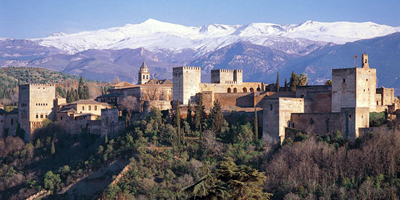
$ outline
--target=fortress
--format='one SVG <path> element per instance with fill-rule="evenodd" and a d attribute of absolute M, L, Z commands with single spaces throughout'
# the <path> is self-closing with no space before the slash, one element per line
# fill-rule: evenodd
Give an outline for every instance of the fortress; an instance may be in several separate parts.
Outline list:
<path fill-rule="evenodd" d="M 390 88 L 376 88 L 376 69 L 369 68 L 368 54 L 362 54 L 362 68 L 344 68 L 332 70 L 332 86 L 308 86 L 298 88 L 291 98 L 285 97 L 265 98 L 263 112 L 263 136 L 265 140 L 283 142 L 286 136 L 285 128 L 291 128 L 320 135 L 325 135 L 337 130 L 341 131 L 346 138 L 356 138 L 360 136 L 360 129 L 369 128 L 369 112 L 384 112 L 393 113 L 399 106 L 399 101 L 394 99 L 394 89 Z"/>
<path fill-rule="evenodd" d="M 332 69 L 332 85 L 298 86 L 295 91 L 285 92 L 276 92 L 266 91 L 268 85 L 261 82 L 243 82 L 243 70 L 212 69 L 210 83 L 201 83 L 201 69 L 197 67 L 182 66 L 173 68 L 173 81 L 165 80 L 159 80 L 150 77 L 150 72 L 145 62 L 141 65 L 138 75 L 138 84 L 134 85 L 126 82 L 118 83 L 111 88 L 109 94 L 102 95 L 93 100 L 81 100 L 67 104 L 65 99 L 55 97 L 55 85 L 27 84 L 19 86 L 19 98 L 18 109 L 11 112 L 0 111 L 0 136 L 15 135 L 19 124 L 21 129 L 25 130 L 25 141 L 31 140 L 35 129 L 42 127 L 44 119 L 56 120 L 67 132 L 74 133 L 84 131 L 97 134 L 105 134 L 123 129 L 124 125 L 118 119 L 119 111 L 115 107 L 119 107 L 123 98 L 133 95 L 138 101 L 139 105 L 136 111 L 146 113 L 154 106 L 162 110 L 170 110 L 174 104 L 184 111 L 189 102 L 196 104 L 200 93 L 203 97 L 203 104 L 207 110 L 213 107 L 214 101 L 218 100 L 223 111 L 227 113 L 233 110 L 250 114 L 258 113 L 263 131 L 263 140 L 273 142 L 281 142 L 294 131 L 301 131 L 321 135 L 330 134 L 337 130 L 341 131 L 345 137 L 354 139 L 360 136 L 364 130 L 369 128 L 369 113 L 374 112 L 385 112 L 390 115 L 395 113 L 399 106 L 399 100 L 394 97 L 394 88 L 376 88 L 376 69 L 370 68 L 367 54 L 362 54 L 362 67 Z"/>

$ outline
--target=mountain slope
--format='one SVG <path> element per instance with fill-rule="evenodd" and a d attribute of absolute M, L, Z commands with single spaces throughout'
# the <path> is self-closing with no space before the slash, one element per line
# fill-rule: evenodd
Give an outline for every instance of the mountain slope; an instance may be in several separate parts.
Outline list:
<path fill-rule="evenodd" d="M 198 51 L 197 55 L 201 56 L 208 52 L 213 51 L 234 43 L 248 41 L 258 45 L 273 47 L 276 40 L 282 41 L 287 40 L 302 45 L 306 39 L 317 42 L 332 42 L 338 44 L 342 44 L 362 39 L 372 38 L 389 34 L 400 31 L 400 27 L 393 27 L 367 22 L 362 23 L 342 22 L 326 23 L 310 21 L 301 24 L 281 25 L 266 23 L 254 23 L 246 25 L 223 25 L 215 24 L 199 27 L 190 27 L 158 21 L 153 19 L 150 19 L 140 24 L 128 24 L 123 27 L 118 27 L 93 31 L 89 31 L 70 34 L 57 33 L 45 38 L 33 39 L 44 46 L 53 47 L 69 52 L 70 54 L 90 49 L 120 49 L 129 48 L 133 49 L 143 47 L 152 51 L 163 49 L 178 51 L 184 49 L 192 49 Z"/>

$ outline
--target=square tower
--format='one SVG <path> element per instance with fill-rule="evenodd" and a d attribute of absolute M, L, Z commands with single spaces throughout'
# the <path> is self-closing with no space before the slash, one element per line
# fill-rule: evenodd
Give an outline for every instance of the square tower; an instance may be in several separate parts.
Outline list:
<path fill-rule="evenodd" d="M 35 129 L 42 127 L 42 124 L 45 119 L 53 119 L 54 114 L 53 109 L 54 105 L 53 104 L 55 97 L 55 85 L 35 84 L 26 84 L 24 85 L 19 85 L 19 92 L 18 113 L 18 117 L 21 128 L 25 130 L 25 141 L 29 141 L 33 139 L 32 135 Z"/>
<path fill-rule="evenodd" d="M 173 101 L 178 101 L 179 99 L 180 104 L 188 104 L 188 100 L 197 93 L 202 92 L 200 91 L 201 75 L 201 71 L 200 67 L 192 67 L 185 66 L 181 67 L 177 67 L 173 68 Z"/>
<path fill-rule="evenodd" d="M 230 84 L 242 84 L 243 82 L 243 75 L 242 70 L 237 70 L 221 69 L 217 69 L 215 70 L 211 70 L 211 83 Z"/>
<path fill-rule="evenodd" d="M 376 110 L 376 69 L 369 68 L 368 59 L 368 55 L 363 53 L 362 60 L 362 68 L 355 68 L 333 69 L 332 72 L 332 112 L 341 112 L 341 108 L 360 108 L 364 107 L 369 108 L 369 111 L 372 112 Z"/>

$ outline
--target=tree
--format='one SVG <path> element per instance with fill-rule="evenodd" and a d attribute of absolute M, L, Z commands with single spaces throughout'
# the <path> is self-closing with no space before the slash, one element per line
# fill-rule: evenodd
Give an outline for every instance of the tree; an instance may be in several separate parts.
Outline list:
<path fill-rule="evenodd" d="M 325 85 L 332 85 L 332 80 L 327 80 L 325 83 Z"/>
<path fill-rule="evenodd" d="M 180 112 L 179 107 L 180 103 L 178 98 L 176 109 L 175 115 L 176 119 L 175 122 L 176 120 L 177 134 L 177 140 L 176 142 L 179 149 L 181 148 L 181 140 L 182 142 L 181 136 L 181 132 L 180 128 L 181 130 L 180 123 Z"/>
<path fill-rule="evenodd" d="M 138 102 L 136 97 L 132 96 L 128 96 L 124 98 L 121 103 L 121 110 L 125 110 L 127 113 L 126 112 L 127 121 L 127 125 L 130 125 L 130 123 L 132 115 L 132 111 L 137 110 L 138 110 Z"/>
<path fill-rule="evenodd" d="M 299 82 L 299 78 L 298 74 L 296 74 L 293 70 L 290 78 L 289 86 L 290 84 L 290 90 L 292 91 L 296 91 L 296 87 L 298 86 Z"/>
<path fill-rule="evenodd" d="M 83 87 L 84 85 L 83 78 L 81 75 L 79 79 L 78 90 L 78 99 L 83 99 Z"/>
<path fill-rule="evenodd" d="M 187 118 L 187 122 L 192 129 L 193 126 L 193 122 L 192 113 L 191 102 L 189 98 L 188 103 Z"/>
<path fill-rule="evenodd" d="M 277 72 L 276 86 L 276 92 L 279 92 L 280 90 L 280 85 L 279 76 L 279 72 Z"/>
<path fill-rule="evenodd" d="M 300 86 L 304 86 L 308 84 L 308 78 L 306 74 L 305 73 L 301 73 L 303 74 L 300 74 L 298 85 Z"/>
<path fill-rule="evenodd" d="M 61 179 L 59 174 L 55 174 L 51 171 L 49 171 L 45 174 L 44 179 L 44 187 L 49 190 L 53 191 L 54 189 L 58 188 L 59 184 L 61 181 Z"/>
<path fill-rule="evenodd" d="M 285 79 L 285 92 L 287 92 L 289 88 L 288 85 L 286 77 Z"/>
<path fill-rule="evenodd" d="M 198 96 L 198 100 L 197 104 L 195 108 L 195 127 L 198 131 L 202 132 L 202 125 L 206 117 L 205 108 L 203 104 L 203 98 L 202 94 L 199 94 Z"/>
<path fill-rule="evenodd" d="M 51 145 L 51 155 L 55 155 L 56 151 L 54 143 L 54 140 Z"/>
<path fill-rule="evenodd" d="M 25 130 L 21 128 L 21 126 L 19 122 L 17 125 L 16 132 L 16 136 L 20 137 L 23 141 L 25 137 Z"/>
<path fill-rule="evenodd" d="M 225 121 L 224 117 L 221 110 L 221 105 L 218 99 L 214 102 L 214 107 L 212 108 L 210 113 L 211 123 L 211 130 L 216 133 L 222 132 L 221 131 L 221 129 Z"/>
<path fill-rule="evenodd" d="M 271 194 L 263 192 L 263 186 L 266 179 L 264 173 L 245 165 L 237 166 L 230 157 L 220 163 L 213 174 L 208 174 L 205 176 L 198 182 L 182 190 L 191 195 L 190 199 L 270 199 Z"/>
<path fill-rule="evenodd" d="M 259 137 L 258 134 L 258 115 L 256 107 L 254 107 L 255 111 L 254 112 L 254 132 L 255 140 L 253 141 L 257 141 Z"/>

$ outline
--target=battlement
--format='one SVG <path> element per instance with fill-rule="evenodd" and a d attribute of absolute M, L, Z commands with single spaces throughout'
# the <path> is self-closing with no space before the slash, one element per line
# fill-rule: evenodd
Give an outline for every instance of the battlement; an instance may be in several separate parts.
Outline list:
<path fill-rule="evenodd" d="M 36 87 L 34 86 L 39 87 L 53 87 L 56 85 L 54 84 L 44 84 L 32 83 L 30 84 L 21 84 L 18 86 L 27 86 Z"/>
<path fill-rule="evenodd" d="M 243 80 L 243 72 L 242 70 L 234 69 L 235 70 L 229 69 L 214 69 L 216 70 L 211 70 L 211 83 L 231 84 L 242 84 Z"/>
<path fill-rule="evenodd" d="M 175 67 L 174 66 L 173 71 L 178 70 L 194 70 L 201 71 L 201 68 L 199 67 L 186 66 L 183 66 L 179 67 Z"/>

